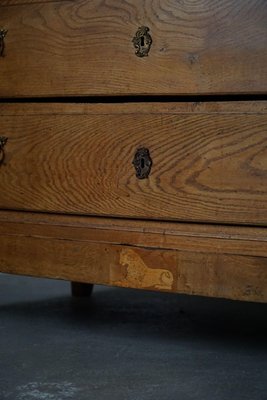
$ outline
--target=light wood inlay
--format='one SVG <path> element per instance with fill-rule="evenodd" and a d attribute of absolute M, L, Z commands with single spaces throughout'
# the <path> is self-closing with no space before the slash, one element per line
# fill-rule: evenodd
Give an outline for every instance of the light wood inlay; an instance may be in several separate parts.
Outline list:
<path fill-rule="evenodd" d="M 122 268 L 123 273 L 123 277 L 121 277 L 122 273 L 117 267 L 117 266 L 111 270 L 111 279 L 113 283 L 118 286 L 127 287 L 137 287 L 141 289 L 152 288 L 156 290 L 167 290 L 171 291 L 173 289 L 174 279 L 173 274 L 170 270 L 162 268 L 164 266 L 163 264 L 161 268 L 157 267 L 152 267 L 152 268 L 147 265 L 139 254 L 139 252 L 130 248 L 125 247 L 121 251 L 119 255 L 119 263 Z M 120 278 L 116 278 L 116 274 L 120 274 Z"/>

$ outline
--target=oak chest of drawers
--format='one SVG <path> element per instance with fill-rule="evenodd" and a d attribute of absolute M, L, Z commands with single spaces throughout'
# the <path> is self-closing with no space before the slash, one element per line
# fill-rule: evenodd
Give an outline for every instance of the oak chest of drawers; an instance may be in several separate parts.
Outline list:
<path fill-rule="evenodd" d="M 93 284 L 99 284 L 267 302 L 267 96 L 267 3 L 263 0 L 184 1 L 172 0 L 90 0 L 2 0 L 0 6 L 0 222 L 0 272 L 72 280 L 74 294 L 90 293 Z"/>

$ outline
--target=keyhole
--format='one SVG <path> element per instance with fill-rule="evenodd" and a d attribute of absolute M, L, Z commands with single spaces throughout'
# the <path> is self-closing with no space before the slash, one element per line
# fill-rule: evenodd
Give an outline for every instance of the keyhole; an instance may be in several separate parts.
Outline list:
<path fill-rule="evenodd" d="M 145 165 L 145 161 L 144 158 L 141 158 L 141 169 L 144 169 Z"/>
<path fill-rule="evenodd" d="M 143 48 L 144 44 L 144 36 L 141 36 L 141 45 Z"/>
<path fill-rule="evenodd" d="M 133 160 L 132 163 L 134 165 L 136 172 L 136 177 L 139 179 L 143 179 L 148 178 L 148 177 L 150 173 L 152 164 L 152 160 L 150 156 L 149 151 L 147 148 L 139 148 L 136 152 Z"/>

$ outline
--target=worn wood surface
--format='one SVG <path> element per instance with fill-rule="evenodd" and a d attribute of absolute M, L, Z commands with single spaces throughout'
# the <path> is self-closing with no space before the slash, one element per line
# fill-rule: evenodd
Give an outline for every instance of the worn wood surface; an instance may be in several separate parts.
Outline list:
<path fill-rule="evenodd" d="M 0 212 L 0 240 L 1 244 L 0 267 L 1 272 L 70 280 L 77 282 L 102 284 L 141 289 L 166 291 L 262 302 L 267 302 L 267 234 L 264 228 L 242 228 L 168 223 L 112 220 L 112 219 L 58 216 L 8 212 Z M 253 242 L 261 247 L 261 257 L 253 246 Z M 224 246 L 227 240 L 230 246 Z"/>
<path fill-rule="evenodd" d="M 5 57 L 0 60 L 0 96 L 55 96 L 161 94 L 194 94 L 267 93 L 267 4 L 265 0 L 201 0 L 197 1 L 141 0 L 84 0 L 51 2 L 23 1 L 24 5 L 14 7 L 14 0 L 3 0 L 1 10 L 0 25 L 9 30 L 6 40 Z M 133 36 L 141 25 L 148 26 L 153 39 L 153 43 L 148 57 L 137 58 L 132 42 Z M 7 3 L 13 4 L 8 8 Z"/>
<path fill-rule="evenodd" d="M 189 221 L 267 225 L 267 111 L 233 112 L 223 111 L 219 113 L 204 111 L 183 112 L 184 106 L 170 105 L 170 109 L 176 107 L 176 112 L 169 112 L 166 105 L 163 112 L 160 105 L 153 105 L 153 113 L 138 110 L 134 113 L 132 104 L 127 114 L 127 105 L 123 105 L 121 112 L 119 103 L 113 112 L 100 106 L 84 106 L 83 112 L 77 113 L 62 113 L 46 114 L 32 112 L 32 106 L 24 115 L 12 113 L 12 107 L 3 106 L 3 110 L 0 114 L 1 133 L 9 138 L 5 148 L 6 155 L 5 162 L 0 169 L 0 208 L 54 212 Z M 138 147 L 148 147 L 153 161 L 152 171 L 148 179 L 140 180 L 136 178 L 132 160 Z"/>

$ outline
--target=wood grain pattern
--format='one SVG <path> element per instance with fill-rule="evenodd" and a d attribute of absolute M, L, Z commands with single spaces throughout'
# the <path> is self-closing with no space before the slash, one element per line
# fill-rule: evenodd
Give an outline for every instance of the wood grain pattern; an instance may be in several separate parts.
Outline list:
<path fill-rule="evenodd" d="M 5 235 L 24 235 L 26 231 L 29 237 L 46 237 L 74 241 L 79 240 L 93 243 L 124 244 L 128 246 L 147 247 L 153 249 L 177 250 L 223 254 L 228 254 L 267 257 L 267 228 L 234 226 L 229 226 L 165 222 L 130 220 L 107 218 L 86 217 L 70 215 L 62 215 L 30 213 L 24 213 L 12 211 L 0 211 L 0 234 Z"/>
<path fill-rule="evenodd" d="M 0 74 L 5 78 L 0 80 L 0 97 L 27 96 L 63 96 L 161 94 L 196 94 L 267 93 L 267 5 L 265 0 L 201 0 L 197 1 L 151 0 L 77 0 L 26 4 L 18 7 L 8 6 L 1 8 L 0 24 L 9 30 L 6 40 L 5 57 L 0 60 Z M 142 59 L 136 57 L 132 42 L 133 37 L 141 24 L 150 27 L 153 42 L 149 56 Z"/>
<path fill-rule="evenodd" d="M 116 113 L 109 114 L 39 115 L 4 115 L 0 117 L 2 134 L 10 137 L 6 147 L 6 160 L 0 171 L 0 208 L 69 213 L 206 222 L 267 225 L 267 117 L 265 112 L 244 114 L 240 113 L 199 113 L 161 114 L 159 108 L 158 113 L 126 113 L 125 105 L 120 115 L 118 104 Z M 134 153 L 138 147 L 148 147 L 154 164 L 149 179 L 137 180 L 132 163 Z"/>
<path fill-rule="evenodd" d="M 223 250 L 223 235 L 217 226 L 217 240 L 222 241 L 221 246 L 214 247 L 208 232 L 204 237 L 203 230 L 215 230 L 215 227 L 188 225 L 188 232 L 178 224 L 151 223 L 146 221 L 142 231 L 143 222 L 133 221 L 113 221 L 113 229 L 111 225 L 111 220 L 61 216 L 50 216 L 34 214 L 22 214 L 9 212 L 1 212 L 0 237 L 1 246 L 0 261 L 0 272 L 28 275 L 75 281 L 151 290 L 155 290 L 229 298 L 250 301 L 267 302 L 267 257 L 257 257 L 249 255 L 225 254 Z M 184 236 L 190 242 L 194 235 L 202 237 L 209 245 L 209 251 L 199 243 L 198 249 L 184 247 L 181 241 L 179 250 L 169 248 L 168 236 L 172 234 L 165 231 L 166 227 L 171 225 L 176 232 L 177 241 Z M 241 228 L 240 237 L 228 241 L 242 241 L 241 236 L 244 235 L 255 241 L 258 232 L 261 237 L 263 229 Z M 146 237 L 150 235 L 154 232 L 154 242 L 161 243 L 162 248 L 150 248 Z M 90 224 L 99 235 L 94 240 L 89 229 L 87 238 L 84 230 L 85 225 L 89 228 Z M 263 251 L 267 252 L 266 231 L 262 246 Z M 135 244 L 132 235 L 134 231 L 139 238 L 139 244 Z M 114 234 L 121 237 L 122 242 L 115 243 Z M 221 227 L 222 232 L 225 229 L 238 229 L 233 227 Z M 156 225 L 162 230 L 156 232 Z M 104 225 L 110 234 L 106 235 Z M 61 226 L 61 233 L 56 229 Z M 40 228 L 38 234 L 35 228 Z M 133 244 L 127 245 L 127 240 Z"/>

